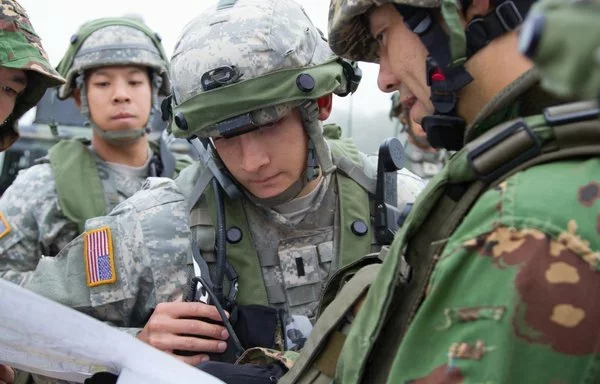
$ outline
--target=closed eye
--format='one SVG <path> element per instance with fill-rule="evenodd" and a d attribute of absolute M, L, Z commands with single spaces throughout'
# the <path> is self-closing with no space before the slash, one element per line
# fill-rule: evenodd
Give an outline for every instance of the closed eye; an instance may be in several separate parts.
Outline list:
<path fill-rule="evenodd" d="M 9 86 L 1 85 L 0 88 L 1 91 L 5 94 L 11 97 L 17 97 L 17 94 L 18 96 L 19 92 Z"/>

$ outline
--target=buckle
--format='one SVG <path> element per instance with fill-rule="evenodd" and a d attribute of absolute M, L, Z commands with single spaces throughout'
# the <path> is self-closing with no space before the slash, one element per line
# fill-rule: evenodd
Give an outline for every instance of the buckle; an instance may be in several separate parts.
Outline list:
<path fill-rule="evenodd" d="M 486 140 L 476 141 L 477 144 L 473 149 L 469 148 L 467 156 L 467 162 L 479 179 L 489 182 L 495 180 L 517 166 L 538 155 L 541 151 L 542 145 L 539 139 L 523 119 L 518 119 L 506 127 L 499 128 L 497 132 L 492 131 L 493 136 Z M 519 133 L 525 132 L 525 138 Z M 528 140 L 529 143 L 522 140 Z"/>
<path fill-rule="evenodd" d="M 523 18 L 521 14 L 515 4 L 511 1 L 507 1 L 498 5 L 495 9 L 495 13 L 499 21 L 506 31 L 510 31 L 516 28 L 523 22 Z"/>

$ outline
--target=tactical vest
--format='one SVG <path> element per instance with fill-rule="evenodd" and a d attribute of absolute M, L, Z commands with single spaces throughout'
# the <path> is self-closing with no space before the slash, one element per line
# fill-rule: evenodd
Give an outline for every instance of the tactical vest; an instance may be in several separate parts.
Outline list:
<path fill-rule="evenodd" d="M 330 276 L 330 270 L 356 262 L 365 255 L 378 251 L 380 247 L 375 244 L 371 217 L 372 201 L 368 195 L 374 193 L 376 173 L 374 165 L 368 162 L 363 163 L 355 146 L 350 140 L 328 140 L 337 170 L 331 178 L 329 187 L 317 211 L 309 213 L 296 228 L 276 230 L 274 244 L 256 238 L 253 229 L 260 225 L 261 232 L 276 228 L 245 198 L 234 200 L 225 197 L 225 205 L 227 233 L 227 258 L 238 274 L 239 295 L 237 300 L 238 304 L 258 304 L 279 308 L 288 313 L 305 315 L 314 320 L 325 280 Z M 190 217 L 190 226 L 203 258 L 214 273 L 215 255 L 215 231 L 212 223 L 216 223 L 213 192 L 208 188 L 199 202 L 192 210 Z M 310 228 L 302 227 L 308 221 L 315 226 Z M 334 215 L 323 215 L 325 211 L 337 213 Z"/>
<path fill-rule="evenodd" d="M 66 218 L 77 224 L 80 232 L 85 231 L 85 221 L 90 218 L 106 215 L 106 204 L 105 195 L 110 191 L 105 191 L 99 175 L 96 161 L 88 148 L 89 141 L 82 139 L 72 139 L 70 140 L 63 140 L 54 145 L 49 149 L 47 158 L 42 160 L 50 162 L 55 182 L 59 206 Z M 175 158 L 171 153 L 165 161 L 164 153 L 166 149 L 163 144 L 159 145 L 150 142 L 153 153 L 161 153 L 161 176 L 172 177 L 191 162 L 183 157 Z"/>
<path fill-rule="evenodd" d="M 600 109 L 597 101 L 567 104 L 546 108 L 544 113 L 503 123 L 470 142 L 451 159 L 441 173 L 431 181 L 419 198 L 388 252 L 394 261 L 386 264 L 391 275 L 374 265 L 357 272 L 356 278 L 344 285 L 338 296 L 323 312 L 295 364 L 278 383 L 332 383 L 336 373 L 342 348 L 353 353 L 353 366 L 343 368 L 353 372 L 352 376 L 339 378 L 344 382 L 385 382 L 394 358 L 394 354 L 419 307 L 436 261 L 436 255 L 442 254 L 446 242 L 437 240 L 449 238 L 482 193 L 518 172 L 539 164 L 575 158 L 600 156 Z M 353 315 L 362 304 L 366 292 L 374 278 L 381 279 L 391 276 L 388 286 L 395 289 L 370 294 L 369 308 L 361 307 L 373 315 L 352 323 Z M 345 344 L 350 326 L 360 326 L 364 331 L 361 339 L 352 339 L 353 345 Z"/>

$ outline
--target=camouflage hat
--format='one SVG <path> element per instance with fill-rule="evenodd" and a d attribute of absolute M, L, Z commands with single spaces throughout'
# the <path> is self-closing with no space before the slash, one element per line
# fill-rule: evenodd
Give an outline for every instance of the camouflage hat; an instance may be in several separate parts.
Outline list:
<path fill-rule="evenodd" d="M 333 51 L 339 56 L 353 60 L 372 62 L 378 62 L 377 43 L 370 32 L 367 19 L 367 15 L 373 7 L 380 6 L 388 3 L 406 5 L 424 8 L 436 8 L 441 6 L 442 0 L 331 0 L 329 12 L 329 21 L 328 25 L 329 33 L 329 44 Z"/>
<path fill-rule="evenodd" d="M 28 84 L 23 94 L 19 95 L 11 116 L 2 124 L 0 132 L 0 151 L 6 149 L 19 137 L 17 129 L 18 119 L 28 110 L 37 104 L 47 89 L 61 84 L 65 81 L 53 68 L 50 64 L 47 56 L 41 44 L 41 40 L 35 32 L 24 9 L 15 0 L 0 0 L 0 40 L 2 47 L 0 51 L 0 65 L 7 68 L 19 69 L 26 71 L 28 78 Z"/>
<path fill-rule="evenodd" d="M 223 135 L 223 125 L 216 125 L 231 118 L 248 114 L 252 124 L 261 125 L 277 119 L 305 100 L 318 98 L 331 93 L 347 94 L 351 86 L 346 74 L 349 64 L 336 57 L 330 49 L 323 35 L 312 23 L 301 6 L 290 0 L 229 0 L 220 2 L 217 6 L 204 12 L 185 27 L 176 46 L 171 65 L 171 76 L 173 83 L 173 98 L 171 107 L 175 122 L 170 127 L 176 136 L 187 136 L 213 137 Z"/>
<path fill-rule="evenodd" d="M 164 52 L 159 36 L 137 18 L 117 17 L 96 19 L 82 25 L 77 32 L 71 39 L 71 44 L 57 68 L 60 73 L 66 78 L 66 83 L 60 88 L 58 96 L 62 99 L 68 98 L 71 94 L 75 85 L 75 78 L 85 70 L 112 65 L 138 65 L 151 68 L 162 77 L 162 83 L 159 90 L 159 94 L 166 95 L 170 93 L 170 84 L 168 74 L 168 61 Z"/>

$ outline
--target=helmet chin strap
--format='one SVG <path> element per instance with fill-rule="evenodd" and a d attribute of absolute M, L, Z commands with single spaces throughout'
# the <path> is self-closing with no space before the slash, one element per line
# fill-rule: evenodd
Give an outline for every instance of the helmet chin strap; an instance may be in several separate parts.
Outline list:
<path fill-rule="evenodd" d="M 396 8 L 404 17 L 406 25 L 417 34 L 428 50 L 430 55 L 427 60 L 427 80 L 431 90 L 431 100 L 435 110 L 434 114 L 423 118 L 422 125 L 427 134 L 428 141 L 433 147 L 451 150 L 459 150 L 463 146 L 466 123 L 457 113 L 458 92 L 473 80 L 464 67 L 463 63 L 494 39 L 518 27 L 522 22 L 534 0 L 513 1 L 509 0 L 496 0 L 494 11 L 485 16 L 474 17 L 467 26 L 465 31 L 449 25 L 450 36 L 435 19 L 430 10 L 395 4 Z M 443 2 L 441 10 L 445 19 L 459 20 L 457 7 L 449 2 Z M 454 57 L 450 47 L 460 47 L 466 43 L 465 51 Z M 467 5 L 471 2 L 462 2 Z"/>
<path fill-rule="evenodd" d="M 258 198 L 248 193 L 249 199 L 259 205 L 270 208 L 277 206 L 292 200 L 312 181 L 318 178 L 322 172 L 325 175 L 331 173 L 335 168 L 332 161 L 329 148 L 323 136 L 321 123 L 318 118 L 319 114 L 319 109 L 316 101 L 310 100 L 298 107 L 305 131 L 309 137 L 308 143 L 307 160 L 306 168 L 295 182 L 284 191 L 277 195 L 269 198 Z"/>
<path fill-rule="evenodd" d="M 158 100 L 158 91 L 162 84 L 162 77 L 153 71 L 152 76 L 151 105 L 151 110 L 146 125 L 141 128 L 132 128 L 115 131 L 108 131 L 103 129 L 93 122 L 90 113 L 86 87 L 83 74 L 79 74 L 76 79 L 76 86 L 80 89 L 81 99 L 81 105 L 80 109 L 82 114 L 87 120 L 86 125 L 91 126 L 95 133 L 111 144 L 118 145 L 125 145 L 138 139 L 151 132 L 152 126 L 155 116 L 160 115 L 160 106 Z"/>

